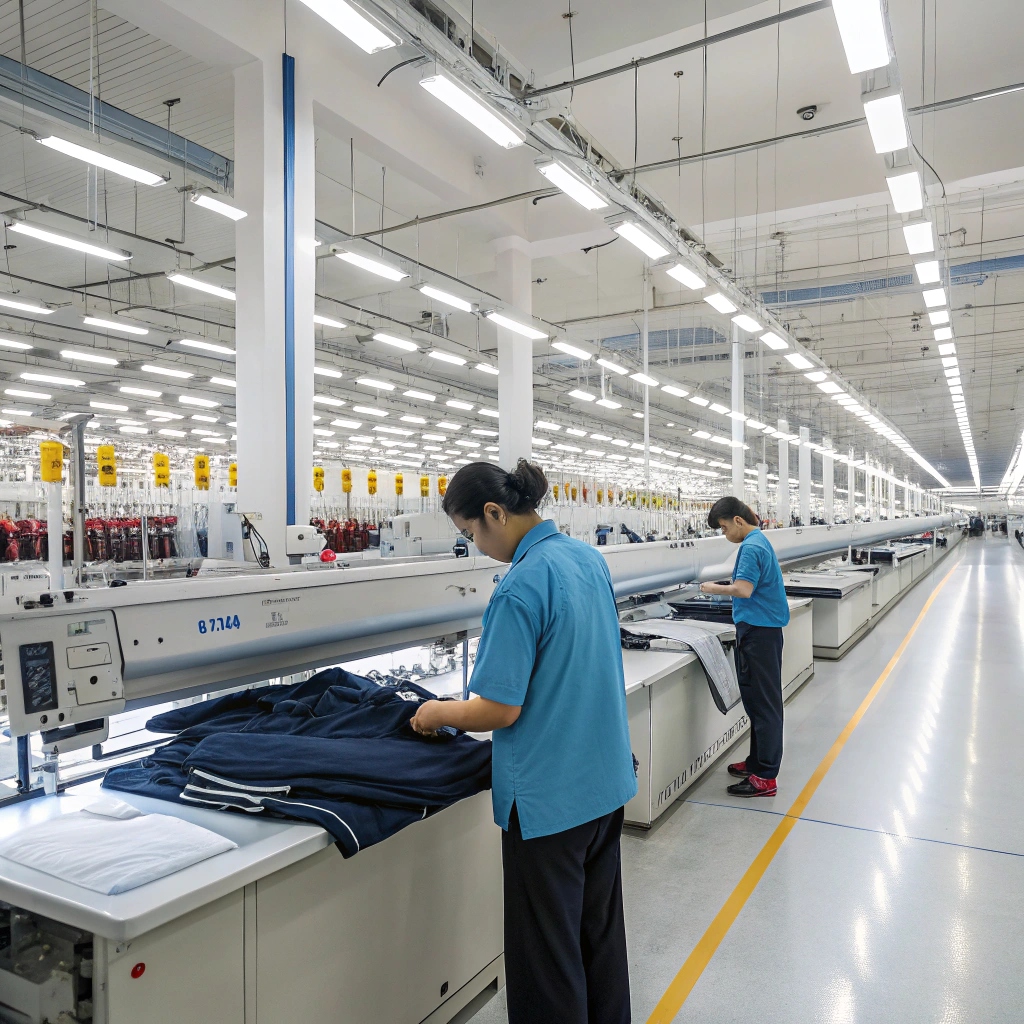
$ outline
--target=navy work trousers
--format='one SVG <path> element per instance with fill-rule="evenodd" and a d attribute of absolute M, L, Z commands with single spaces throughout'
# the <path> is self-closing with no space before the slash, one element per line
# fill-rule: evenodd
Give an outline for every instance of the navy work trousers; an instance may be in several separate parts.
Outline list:
<path fill-rule="evenodd" d="M 757 626 L 741 622 L 736 624 L 737 634 L 736 663 L 738 681 L 743 707 L 751 723 L 750 738 L 750 751 L 746 760 L 746 769 L 761 778 L 775 779 L 779 773 L 783 752 L 783 729 L 784 713 L 782 683 L 783 630 L 779 627 Z"/>
<path fill-rule="evenodd" d="M 621 887 L 620 837 L 624 814 L 622 809 L 557 834 L 523 840 L 516 809 L 513 805 L 508 831 L 503 833 L 506 992 L 509 1024 L 629 1024 L 631 1018 L 628 970 Z"/>

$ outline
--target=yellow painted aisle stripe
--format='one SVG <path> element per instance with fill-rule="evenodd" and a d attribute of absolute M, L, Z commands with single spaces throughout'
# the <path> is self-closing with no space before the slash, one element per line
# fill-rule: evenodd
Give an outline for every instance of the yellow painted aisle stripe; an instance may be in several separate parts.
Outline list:
<path fill-rule="evenodd" d="M 959 566 L 954 565 L 931 594 L 895 653 L 837 739 L 815 770 L 805 786 L 719 911 L 671 983 L 648 1019 L 647 1024 L 670 1024 L 678 1013 L 747 901 L 807 806 L 820 784 L 906 650 L 912 638 L 942 589 Z"/>

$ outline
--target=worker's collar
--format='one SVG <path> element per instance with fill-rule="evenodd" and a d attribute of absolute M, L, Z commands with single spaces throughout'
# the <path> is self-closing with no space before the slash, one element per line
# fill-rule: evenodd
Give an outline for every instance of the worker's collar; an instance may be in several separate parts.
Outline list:
<path fill-rule="evenodd" d="M 549 537 L 559 533 L 557 525 L 551 520 L 545 520 L 531 529 L 522 539 L 516 549 L 511 565 L 515 566 L 533 546 Z"/>

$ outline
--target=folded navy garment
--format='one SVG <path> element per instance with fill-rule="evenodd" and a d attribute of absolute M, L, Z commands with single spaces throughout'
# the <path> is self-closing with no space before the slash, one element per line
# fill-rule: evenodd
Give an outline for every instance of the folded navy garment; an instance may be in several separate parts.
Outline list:
<path fill-rule="evenodd" d="M 416 735 L 409 724 L 420 703 L 434 696 L 416 684 L 385 685 L 332 668 L 291 687 L 261 687 L 166 712 L 147 723 L 152 732 L 177 732 L 177 736 L 142 760 L 108 770 L 103 787 L 221 809 L 312 822 L 326 828 L 347 857 L 446 806 L 490 787 L 491 743 L 459 734 L 437 740 Z"/>

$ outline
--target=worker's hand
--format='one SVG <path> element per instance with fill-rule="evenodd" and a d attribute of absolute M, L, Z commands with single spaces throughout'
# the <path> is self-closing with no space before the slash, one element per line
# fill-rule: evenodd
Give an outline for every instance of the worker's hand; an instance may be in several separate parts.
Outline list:
<path fill-rule="evenodd" d="M 709 594 L 713 594 L 714 590 L 715 584 L 711 583 L 701 583 L 699 588 L 701 593 Z"/>
<path fill-rule="evenodd" d="M 448 724 L 445 714 L 445 702 L 430 700 L 420 705 L 415 716 L 411 719 L 410 724 L 414 731 L 421 735 L 432 736 L 436 734 L 438 729 Z"/>

